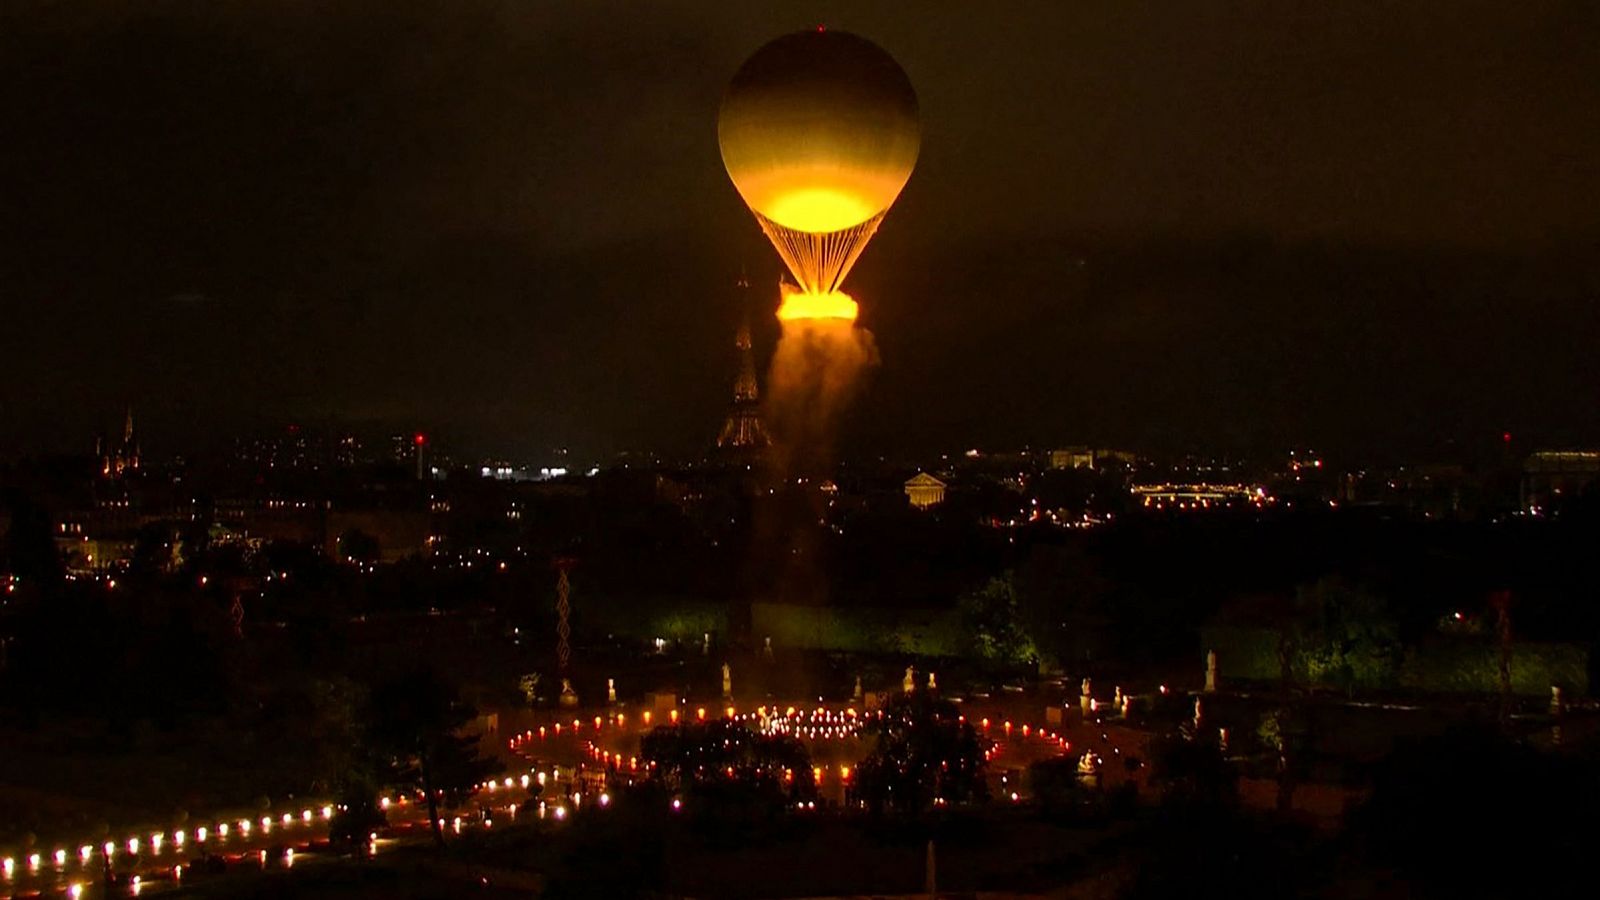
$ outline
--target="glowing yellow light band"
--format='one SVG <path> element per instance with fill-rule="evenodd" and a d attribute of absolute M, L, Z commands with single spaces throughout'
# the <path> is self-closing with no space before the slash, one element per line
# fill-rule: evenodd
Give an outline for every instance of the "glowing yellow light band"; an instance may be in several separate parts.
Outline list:
<path fill-rule="evenodd" d="M 776 316 L 782 321 L 830 319 L 853 322 L 858 316 L 858 304 L 847 294 L 841 292 L 815 293 L 784 285 L 782 289 L 782 300 Z"/>

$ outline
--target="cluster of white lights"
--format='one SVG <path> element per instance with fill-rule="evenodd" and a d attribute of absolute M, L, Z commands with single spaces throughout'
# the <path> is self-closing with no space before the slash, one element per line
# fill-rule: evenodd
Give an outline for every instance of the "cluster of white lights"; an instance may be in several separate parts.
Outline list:
<path fill-rule="evenodd" d="M 753 717 L 762 733 L 772 735 L 785 735 L 813 741 L 852 738 L 859 735 L 861 724 L 857 711 L 852 708 L 839 712 L 820 707 L 806 712 L 800 712 L 789 706 L 782 714 L 767 715 L 766 707 L 761 707 Z M 876 717 L 883 717 L 880 710 Z M 752 717 L 746 716 L 744 720 L 749 721 Z"/>

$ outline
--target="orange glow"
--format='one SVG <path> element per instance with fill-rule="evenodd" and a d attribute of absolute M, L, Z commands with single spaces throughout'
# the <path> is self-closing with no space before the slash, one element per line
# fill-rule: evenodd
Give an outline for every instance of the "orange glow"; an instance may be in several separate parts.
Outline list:
<path fill-rule="evenodd" d="M 858 317 L 858 304 L 847 294 L 840 292 L 821 294 L 807 292 L 785 283 L 782 287 L 782 300 L 777 315 L 780 321 L 826 319 L 853 321 Z"/>
<path fill-rule="evenodd" d="M 787 182 L 798 179 L 803 184 L 823 176 L 810 172 L 786 172 L 771 180 L 751 178 L 747 186 L 751 191 L 751 206 L 777 223 L 796 231 L 821 234 L 843 230 L 867 220 L 884 208 L 883 195 L 891 196 L 899 191 L 893 177 L 880 179 L 858 174 L 861 190 L 854 184 L 840 187 L 810 184 L 800 187 L 788 187 Z"/>

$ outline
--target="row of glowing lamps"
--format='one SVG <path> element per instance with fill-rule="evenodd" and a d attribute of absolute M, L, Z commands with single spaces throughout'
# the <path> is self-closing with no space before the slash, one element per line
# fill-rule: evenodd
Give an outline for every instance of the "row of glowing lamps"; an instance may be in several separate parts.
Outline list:
<path fill-rule="evenodd" d="M 847 738 L 858 735 L 861 717 L 854 708 L 831 712 L 824 707 L 801 712 L 791 705 L 781 712 L 762 706 L 753 713 L 739 714 L 732 705 L 722 710 L 726 719 L 739 722 L 758 721 L 765 732 L 791 734 L 809 739 Z M 563 734 L 580 735 L 589 724 L 595 733 L 607 726 L 626 727 L 627 715 L 620 712 L 610 716 L 596 716 L 588 722 L 575 717 L 569 725 L 559 722 L 526 730 L 508 741 L 509 750 L 520 751 L 529 742 Z M 1031 738 L 1051 744 L 1060 754 L 1070 752 L 1071 742 L 1060 733 L 1027 723 L 1017 724 L 1010 720 L 993 721 L 983 716 L 976 725 L 986 736 L 997 730 L 1008 740 Z M 629 756 L 624 767 L 623 755 L 602 748 L 586 739 L 583 747 L 590 759 L 636 772 L 640 764 L 637 756 Z M 983 752 L 985 761 L 993 761 L 1004 745 L 997 742 Z M 854 771 L 848 764 L 840 764 L 838 768 L 841 783 L 848 783 Z M 816 765 L 813 769 L 813 778 L 819 785 L 830 768 Z M 695 709 L 695 721 L 706 722 L 710 714 L 706 707 Z M 669 710 L 668 723 L 676 726 L 683 719 L 678 710 Z M 651 726 L 653 716 L 649 710 L 639 716 L 642 726 Z M 1008 797 L 1013 802 L 1020 802 L 1019 794 L 1012 790 Z M 681 800 L 674 798 L 672 803 L 673 810 L 681 809 Z M 492 781 L 482 786 L 494 791 L 497 785 Z M 545 785 L 545 774 L 538 773 L 539 785 Z M 870 716 L 881 719 L 884 711 L 878 710 Z M 508 777 L 503 785 L 509 789 L 513 783 Z M 966 715 L 958 715 L 958 722 L 967 722 Z M 785 780 L 792 779 L 792 772 L 785 770 Z M 523 775 L 522 786 L 527 787 L 529 778 Z M 564 810 L 557 808 L 557 818 L 564 816 Z M 1097 755 L 1094 760 L 1096 770 L 1100 761 Z M 540 811 L 541 819 L 545 811 L 541 801 Z M 731 778 L 735 771 L 730 768 L 727 773 Z M 576 805 L 579 794 L 572 797 Z M 602 806 L 607 796 L 602 794 Z"/>
<path fill-rule="evenodd" d="M 147 846 L 152 855 L 160 855 L 167 844 L 167 833 L 157 832 L 150 835 L 147 843 L 138 836 L 128 838 L 125 844 L 127 855 L 136 856 Z M 230 823 L 224 822 L 216 825 L 214 830 L 205 826 L 198 827 L 192 835 L 194 844 L 205 844 L 214 834 L 218 840 L 226 840 L 230 833 Z M 309 825 L 317 818 L 318 813 L 309 808 L 302 811 L 298 819 L 292 814 L 285 812 L 279 821 L 285 828 L 298 822 Z M 184 849 L 191 840 L 187 830 L 177 829 L 171 833 L 171 844 L 175 852 Z M 0 858 L 0 872 L 8 881 L 15 876 L 18 865 L 15 857 Z M 50 858 L 55 868 L 64 871 L 70 862 L 67 849 L 56 849 Z M 83 867 L 88 868 L 96 849 L 91 843 L 79 846 L 77 857 Z M 35 852 L 25 858 L 27 872 L 37 873 L 44 865 L 43 854 Z M 118 842 L 106 841 L 98 848 L 108 862 L 118 853 Z M 239 835 L 248 835 L 254 826 L 251 819 L 240 819 L 236 826 Z M 269 833 L 275 821 L 270 815 L 259 820 L 262 833 Z M 73 898 L 80 897 L 84 886 L 75 883 L 69 886 L 68 893 Z M 322 820 L 332 819 L 333 807 L 325 805 L 319 811 Z M 135 894 L 140 891 L 141 879 L 136 874 L 130 884 Z M 174 877 L 182 878 L 182 865 L 174 866 Z"/>
<path fill-rule="evenodd" d="M 256 825 L 251 819 L 240 819 L 235 823 L 221 822 L 212 827 L 200 826 L 191 834 L 182 828 L 171 832 L 170 845 L 176 853 L 192 843 L 204 844 L 213 839 L 226 840 L 233 832 L 247 837 Z M 261 833 L 270 833 L 275 824 L 288 827 L 298 823 L 309 825 L 319 818 L 325 822 L 331 819 L 335 808 L 325 804 L 320 810 L 304 809 L 298 817 L 286 812 L 277 821 L 269 815 L 258 820 Z M 155 832 L 146 840 L 136 836 L 125 841 L 127 855 L 137 856 L 146 848 L 152 855 L 160 855 L 169 844 L 166 832 Z M 550 778 L 542 771 L 523 775 L 516 781 L 509 777 L 501 781 L 491 780 L 477 785 L 480 789 L 495 792 L 502 788 L 509 790 L 519 783 L 526 790 L 535 780 L 542 788 Z M 538 819 L 552 817 L 559 822 L 567 817 L 565 805 L 552 806 L 541 800 L 537 806 Z M 0 858 L 0 871 L 7 880 L 14 878 L 19 865 L 15 857 Z M 25 857 L 24 864 L 29 873 L 36 873 L 44 867 L 46 860 L 39 852 Z M 95 845 L 85 844 L 79 847 L 77 858 L 86 870 L 91 863 L 96 849 Z M 66 870 L 71 859 L 66 849 L 57 849 L 50 858 L 57 870 Z M 119 843 L 107 840 L 98 848 L 108 862 L 119 852 Z M 396 800 L 384 795 L 380 800 L 380 807 L 385 811 L 408 802 L 403 796 Z M 464 820 L 457 815 L 450 824 L 440 817 L 438 824 L 460 834 Z M 68 897 L 80 898 L 85 888 L 80 882 L 68 886 Z M 140 894 L 142 878 L 135 874 L 129 882 L 134 895 Z M 602 791 L 595 800 L 601 808 L 609 807 L 610 795 Z M 574 793 L 571 797 L 574 810 L 582 804 L 582 794 Z M 518 812 L 518 804 L 512 802 L 507 809 L 513 820 Z M 172 872 L 175 878 L 182 878 L 182 865 L 175 865 Z M 288 864 L 293 865 L 293 848 L 285 851 Z M 483 826 L 492 827 L 493 819 L 484 819 Z M 374 832 L 368 838 L 376 844 L 377 836 Z M 259 852 L 264 862 L 267 850 Z"/>
<path fill-rule="evenodd" d="M 738 714 L 734 706 L 726 706 L 722 713 L 727 720 L 738 722 L 759 722 L 763 730 L 769 733 L 795 734 L 812 738 L 851 737 L 858 732 L 861 718 L 872 717 L 882 720 L 883 710 L 878 710 L 863 717 L 853 708 L 833 713 L 822 706 L 805 712 L 789 705 L 780 716 L 776 708 L 760 707 L 753 713 Z M 607 726 L 626 727 L 627 715 L 620 712 L 609 716 L 595 716 L 588 722 L 576 717 L 568 724 L 560 722 L 527 730 L 506 742 L 509 750 L 517 751 L 535 739 L 543 740 L 551 736 L 578 735 L 589 725 L 597 733 Z M 1057 742 L 1062 750 L 1070 749 L 1068 741 L 1057 733 L 1025 723 L 1015 727 L 1011 720 L 1004 720 L 997 725 L 1008 739 L 1015 732 L 1023 738 L 1033 736 Z M 708 722 L 709 710 L 703 706 L 695 710 L 695 721 Z M 675 726 L 684 719 L 677 710 L 669 710 L 668 723 Z M 986 716 L 977 723 L 986 734 L 996 724 Z M 641 725 L 648 727 L 652 724 L 653 713 L 646 711 L 640 714 Z M 966 723 L 966 715 L 958 715 L 958 722 Z M 492 790 L 495 782 L 486 782 L 485 786 Z M 508 777 L 506 787 L 512 786 Z"/>
<path fill-rule="evenodd" d="M 726 717 L 744 722 L 759 719 L 769 730 L 773 723 L 806 722 L 811 737 L 840 737 L 854 735 L 858 716 L 853 708 L 834 714 L 821 707 L 804 714 L 789 706 L 781 717 L 763 707 L 754 714 L 738 715 L 731 705 L 724 710 Z M 998 726 L 1008 739 L 1017 733 L 1023 740 L 1031 736 L 1054 743 L 1063 752 L 1070 750 L 1070 742 L 1055 732 L 1025 724 L 1018 727 L 1007 719 Z M 567 814 L 564 804 L 552 808 L 542 799 L 537 806 L 538 817 L 564 820 Z M 592 725 L 597 732 L 606 724 L 626 726 L 626 713 L 619 713 L 608 719 L 596 715 Z M 519 782 L 509 778 L 484 782 L 479 787 L 494 793 L 502 787 L 509 790 Z M 535 780 L 542 788 L 549 779 L 543 771 L 520 776 L 520 786 L 525 789 Z M 164 832 L 151 834 L 148 845 L 152 854 L 160 855 L 166 842 Z M 17 865 L 15 857 L 0 859 L 0 870 L 8 880 L 14 876 Z M 586 741 L 589 754 L 609 764 L 613 754 Z M 174 850 L 182 849 L 188 842 L 188 833 L 180 828 L 171 834 Z M 89 866 L 95 847 L 87 844 L 80 846 L 78 855 L 83 867 Z M 35 873 L 43 866 L 43 856 L 35 852 L 25 859 L 28 870 Z M 69 859 L 66 849 L 57 849 L 52 856 L 56 868 L 65 869 Z M 127 853 L 137 856 L 144 845 L 138 836 L 126 841 Z M 203 825 L 195 830 L 194 841 L 203 845 L 211 836 L 211 831 Z M 117 853 L 117 843 L 107 840 L 100 849 L 108 861 Z M 231 831 L 227 822 L 216 824 L 216 837 L 226 841 Z M 536 734 L 531 729 L 509 743 L 513 750 Z M 252 831 L 251 819 L 240 819 L 236 827 L 242 836 Z M 847 783 L 853 774 L 850 765 L 839 765 L 840 780 Z M 275 822 L 270 815 L 259 820 L 262 833 L 269 833 Z M 310 825 L 316 816 L 311 809 L 304 809 L 298 821 Z M 812 768 L 814 779 L 820 783 L 828 768 L 820 766 Z M 295 824 L 295 816 L 286 812 L 279 821 L 285 827 Z M 324 805 L 319 812 L 324 821 L 330 819 L 334 808 Z M 73 884 L 69 889 L 70 897 L 82 896 L 82 884 Z M 601 807 L 609 806 L 609 794 L 601 792 L 596 800 Z M 978 725 L 987 734 L 994 724 L 986 716 Z M 582 793 L 575 792 L 570 796 L 575 809 L 582 805 Z M 457 815 L 450 826 L 458 834 L 462 829 L 462 819 Z M 384 796 L 379 803 L 386 811 L 396 802 Z M 994 758 L 999 746 L 985 750 L 985 760 Z M 677 710 L 669 712 L 669 721 L 676 725 L 680 718 Z M 697 708 L 696 719 L 706 721 L 707 709 Z M 579 731 L 585 723 L 574 718 L 571 733 Z M 638 769 L 638 757 L 629 757 L 629 769 Z M 646 710 L 640 719 L 648 727 L 652 714 Z M 508 813 L 515 819 L 518 806 L 512 802 Z M 136 894 L 140 886 L 137 875 L 131 884 Z M 561 722 L 552 727 L 557 736 L 563 731 Z M 672 800 L 673 809 L 682 808 L 680 799 Z M 542 725 L 537 733 L 543 739 L 548 732 Z M 182 866 L 175 866 L 174 875 L 181 878 Z M 484 819 L 484 827 L 492 827 L 492 819 Z M 1013 791 L 1010 799 L 1017 801 L 1019 796 Z M 622 756 L 616 753 L 616 761 L 620 766 Z M 437 823 L 444 828 L 444 818 Z"/>

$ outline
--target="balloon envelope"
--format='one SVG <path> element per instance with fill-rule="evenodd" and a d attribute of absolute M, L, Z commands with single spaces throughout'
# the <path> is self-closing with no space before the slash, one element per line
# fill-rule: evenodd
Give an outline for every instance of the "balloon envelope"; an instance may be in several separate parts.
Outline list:
<path fill-rule="evenodd" d="M 718 123 L 719 144 L 727 172 L 749 208 L 784 228 L 815 234 L 835 232 L 861 224 L 888 209 L 904 186 L 915 164 L 920 144 L 917 99 L 904 70 L 883 50 L 864 38 L 838 31 L 806 31 L 782 36 L 759 49 L 736 73 L 723 100 Z"/>

